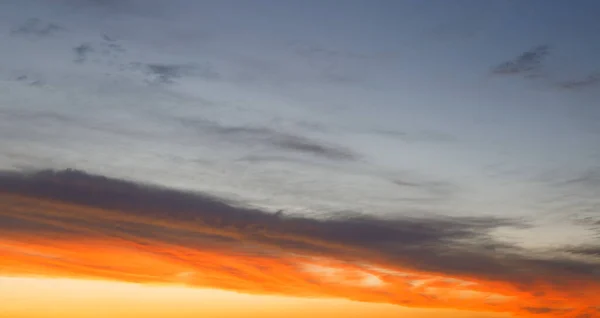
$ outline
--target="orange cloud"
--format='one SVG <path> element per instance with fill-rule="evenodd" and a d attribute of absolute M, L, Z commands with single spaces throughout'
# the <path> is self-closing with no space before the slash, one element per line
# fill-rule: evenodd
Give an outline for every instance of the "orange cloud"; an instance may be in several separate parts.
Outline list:
<path fill-rule="evenodd" d="M 514 226 L 507 220 L 467 219 L 453 220 L 431 219 L 380 220 L 367 217 L 321 220 L 287 217 L 256 210 L 235 207 L 210 197 L 148 187 L 71 171 L 61 173 L 47 172 L 33 175 L 7 174 L 0 178 L 0 274 L 30 274 L 50 276 L 81 277 L 161 284 L 183 284 L 232 290 L 248 293 L 320 297 L 340 297 L 358 301 L 388 303 L 421 308 L 444 308 L 511 313 L 519 316 L 584 318 L 599 315 L 600 289 L 596 262 L 572 258 L 534 258 L 508 246 L 501 246 L 493 253 L 477 244 L 492 244 L 486 232 L 498 226 Z"/>

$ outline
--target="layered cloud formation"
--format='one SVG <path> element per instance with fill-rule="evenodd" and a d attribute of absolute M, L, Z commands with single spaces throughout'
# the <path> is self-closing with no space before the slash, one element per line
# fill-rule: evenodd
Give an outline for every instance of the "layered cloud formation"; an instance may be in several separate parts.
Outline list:
<path fill-rule="evenodd" d="M 0 178 L 0 246 L 2 274 L 38 274 L 111 279 L 149 283 L 187 284 L 246 292 L 321 297 L 340 297 L 362 301 L 391 303 L 405 306 L 462 309 L 555 317 L 592 317 L 597 314 L 600 300 L 600 261 L 597 257 L 597 247 L 573 247 L 563 251 L 531 251 L 495 241 L 489 234 L 498 228 L 528 226 L 517 220 L 482 217 L 436 217 L 383 219 L 362 215 L 316 219 L 248 208 L 207 195 L 185 192 L 92 175 L 77 170 L 47 171 L 33 172 L 5 172 Z"/>
<path fill-rule="evenodd" d="M 0 274 L 82 277 L 165 284 L 185 284 L 251 293 L 341 298 L 416 307 L 450 308 L 510 313 L 516 316 L 586 318 L 599 316 L 600 158 L 598 44 L 598 2 L 483 1 L 351 1 L 343 2 L 304 1 L 82 0 L 0 2 L 0 172 L 0 229 Z"/>

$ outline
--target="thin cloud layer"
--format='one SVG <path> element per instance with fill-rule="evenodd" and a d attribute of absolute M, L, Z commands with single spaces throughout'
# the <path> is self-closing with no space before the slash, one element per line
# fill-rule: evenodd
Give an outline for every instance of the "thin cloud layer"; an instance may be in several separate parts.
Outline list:
<path fill-rule="evenodd" d="M 522 227 L 527 225 L 515 220 L 480 217 L 451 218 L 447 217 L 383 219 L 357 215 L 344 218 L 313 219 L 251 209 L 207 195 L 182 192 L 93 175 L 74 170 L 27 173 L 5 172 L 0 178 L 0 228 L 1 269 L 6 273 L 46 271 L 58 275 L 97 277 L 142 282 L 185 283 L 247 292 L 346 298 L 365 301 L 393 303 L 406 306 L 454 308 L 487 311 L 502 311 L 551 317 L 576 317 L 595 313 L 594 305 L 600 301 L 600 281 L 599 264 L 590 260 L 528 251 L 492 239 L 490 233 L 502 227 Z"/>
<path fill-rule="evenodd" d="M 0 66 L 0 170 L 18 167 L 70 167 L 167 186 L 204 191 L 242 200 L 246 205 L 199 193 L 189 193 L 69 171 L 6 174 L 0 178 L 0 267 L 3 273 L 29 273 L 50 276 L 83 276 L 143 282 L 181 283 L 259 293 L 345 298 L 420 307 L 440 307 L 506 312 L 525 316 L 582 318 L 597 316 L 600 225 L 597 162 L 597 55 L 595 49 L 597 17 L 580 14 L 598 11 L 595 4 L 523 3 L 454 5 L 442 1 L 426 6 L 409 2 L 387 2 L 373 7 L 365 1 L 340 6 L 327 2 L 218 2 L 138 0 L 61 0 L 51 4 L 42 0 L 30 0 L 25 7 L 19 2 L 2 2 L 0 12 L 5 43 Z M 476 22 L 478 35 L 469 38 L 463 26 Z M 423 32 L 438 32 L 441 25 L 450 42 Z M 524 77 L 543 90 L 518 85 Z M 507 81 L 478 82 L 482 75 Z M 550 171 L 547 181 L 535 178 Z"/>

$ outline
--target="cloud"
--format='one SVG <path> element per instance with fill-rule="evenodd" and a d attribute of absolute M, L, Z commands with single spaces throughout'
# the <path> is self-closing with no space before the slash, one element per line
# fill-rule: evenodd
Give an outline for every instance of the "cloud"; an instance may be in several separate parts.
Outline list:
<path fill-rule="evenodd" d="M 173 79 L 182 77 L 186 73 L 190 71 L 190 67 L 181 65 L 157 64 L 146 64 L 145 66 L 147 71 L 151 74 L 155 76 L 157 81 L 164 83 L 171 83 Z"/>
<path fill-rule="evenodd" d="M 563 89 L 574 90 L 579 90 L 594 86 L 600 83 L 600 72 L 593 72 L 582 78 L 569 80 L 552 80 L 543 73 L 543 62 L 550 53 L 550 47 L 547 45 L 538 45 L 510 60 L 502 63 L 492 68 L 491 74 L 502 76 L 522 76 L 531 79 L 536 79 L 545 78 L 549 85 Z"/>
<path fill-rule="evenodd" d="M 30 86 L 39 87 L 44 85 L 45 83 L 43 80 L 34 76 L 23 75 L 19 75 L 13 78 L 15 81 L 25 83 Z"/>
<path fill-rule="evenodd" d="M 571 253 L 585 256 L 598 257 L 600 258 L 600 246 L 583 246 L 579 247 L 575 247 L 570 249 L 565 250 Z"/>
<path fill-rule="evenodd" d="M 595 72 L 583 78 L 575 80 L 564 81 L 557 83 L 558 87 L 566 89 L 582 89 L 599 84 L 600 82 L 600 72 Z"/>
<path fill-rule="evenodd" d="M 77 63 L 82 63 L 86 61 L 88 57 L 89 54 L 94 51 L 93 47 L 89 44 L 87 43 L 83 43 L 73 48 L 73 52 L 75 53 L 75 60 L 73 60 Z"/>
<path fill-rule="evenodd" d="M 33 18 L 28 20 L 20 26 L 16 27 L 11 30 L 11 35 L 22 36 L 28 36 L 45 37 L 54 35 L 67 29 L 55 23 L 49 22 L 45 22 L 37 18 Z"/>
<path fill-rule="evenodd" d="M 314 219 L 253 209 L 209 195 L 172 190 L 89 174 L 75 170 L 33 172 L 4 172 L 0 177 L 0 272 L 40 272 L 54 275 L 87 276 L 143 282 L 180 283 L 185 272 L 185 283 L 256 293 L 275 293 L 292 295 L 340 297 L 364 301 L 393 303 L 406 306 L 437 307 L 530 314 L 538 308 L 549 308 L 548 312 L 534 313 L 551 317 L 558 309 L 581 314 L 595 312 L 594 306 L 600 299 L 600 275 L 597 263 L 522 250 L 493 239 L 490 233 L 502 227 L 523 227 L 523 223 L 517 220 L 483 217 L 455 217 L 383 219 L 365 215 Z M 363 284 L 363 277 L 376 277 L 377 284 Z"/>
<path fill-rule="evenodd" d="M 264 127 L 236 126 L 225 126 L 218 123 L 205 120 L 180 118 L 179 121 L 185 126 L 193 128 L 201 132 L 215 135 L 220 138 L 237 142 L 255 142 L 288 152 L 306 154 L 315 157 L 340 161 L 356 161 L 361 159 L 360 155 L 346 148 L 322 142 L 301 136 L 291 134 Z"/>
<path fill-rule="evenodd" d="M 150 81 L 156 83 L 169 84 L 174 83 L 174 79 L 179 79 L 185 77 L 195 77 L 210 80 L 216 80 L 220 79 L 220 74 L 213 69 L 211 65 L 187 64 L 159 63 L 147 63 L 135 62 L 131 63 L 132 69 L 140 70 L 151 77 Z"/>
<path fill-rule="evenodd" d="M 405 176 L 401 178 L 396 178 L 391 180 L 392 183 L 398 186 L 405 191 L 415 190 L 423 192 L 428 195 L 422 199 L 425 201 L 432 201 L 448 198 L 454 194 L 458 191 L 458 185 L 448 182 L 424 180 L 423 177 L 419 179 L 412 177 Z"/>
<path fill-rule="evenodd" d="M 529 50 L 510 60 L 502 63 L 492 69 L 492 74 L 501 75 L 521 75 L 527 77 L 539 77 L 543 60 L 547 57 L 550 52 L 550 47 L 547 45 L 540 45 L 535 47 L 534 47 Z"/>

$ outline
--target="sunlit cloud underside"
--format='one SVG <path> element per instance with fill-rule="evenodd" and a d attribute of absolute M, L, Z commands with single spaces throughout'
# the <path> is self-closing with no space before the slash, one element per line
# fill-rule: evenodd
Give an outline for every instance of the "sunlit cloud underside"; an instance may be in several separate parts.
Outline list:
<path fill-rule="evenodd" d="M 435 308 L 518 314 L 522 316 L 581 317 L 585 314 L 595 313 L 600 294 L 593 263 L 571 259 L 547 259 L 505 251 L 499 246 L 491 252 L 482 245 L 495 245 L 485 233 L 490 227 L 513 225 L 497 219 L 397 219 L 383 220 L 365 216 L 337 219 L 310 219 L 233 206 L 210 197 L 105 178 L 71 170 L 62 172 L 41 172 L 33 174 L 5 173 L 0 181 L 0 220 L 3 228 L 0 237 L 0 272 L 4 275 L 43 275 L 49 277 L 91 278 L 150 284 L 184 285 L 254 294 L 345 299 L 366 302 L 392 304 L 416 308 Z"/>

